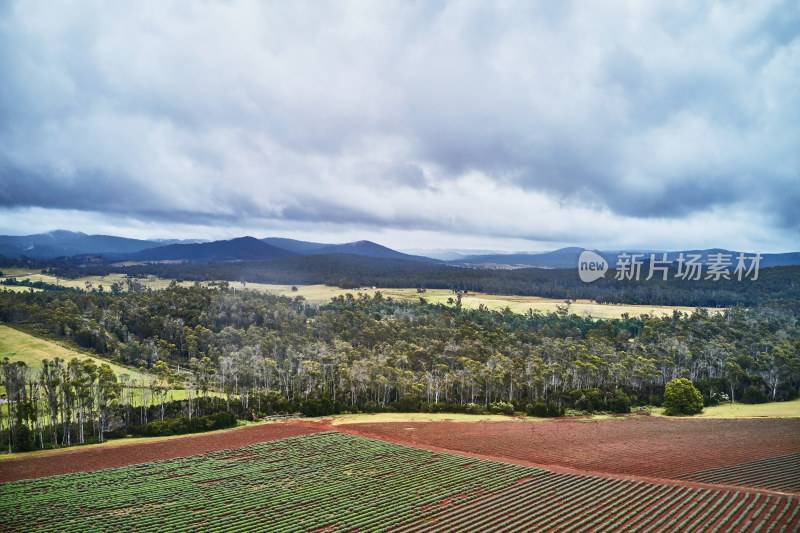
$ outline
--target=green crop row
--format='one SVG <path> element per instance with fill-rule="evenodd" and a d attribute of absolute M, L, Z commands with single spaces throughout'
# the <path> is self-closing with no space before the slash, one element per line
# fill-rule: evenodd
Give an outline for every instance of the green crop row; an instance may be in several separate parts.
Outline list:
<path fill-rule="evenodd" d="M 711 483 L 715 483 L 763 488 L 783 491 L 800 492 L 800 453 L 797 453 L 751 461 L 739 464 L 709 469 L 678 476 L 679 479 L 688 479 Z"/>

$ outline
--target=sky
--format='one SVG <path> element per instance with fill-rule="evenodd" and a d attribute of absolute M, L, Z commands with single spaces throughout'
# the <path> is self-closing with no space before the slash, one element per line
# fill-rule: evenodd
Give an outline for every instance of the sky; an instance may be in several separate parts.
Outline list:
<path fill-rule="evenodd" d="M 449 248 L 540 252 L 566 246 L 608 249 L 683 249 L 717 247 L 748 251 L 800 251 L 800 6 L 796 1 L 600 1 L 594 2 L 376 1 L 36 1 L 6 0 L 0 6 L 0 234 L 23 235 L 58 229 L 141 238 L 225 239 L 244 235 L 289 237 L 330 243 L 366 239 L 399 249 Z"/>

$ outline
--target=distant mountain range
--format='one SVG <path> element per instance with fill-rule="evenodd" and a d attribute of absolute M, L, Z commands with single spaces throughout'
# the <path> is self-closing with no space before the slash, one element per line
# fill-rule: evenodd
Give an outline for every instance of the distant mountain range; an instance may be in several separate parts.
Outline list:
<path fill-rule="evenodd" d="M 94 255 L 113 261 L 157 262 L 170 261 L 219 261 L 242 260 L 268 260 L 300 255 L 347 254 L 377 258 L 400 259 L 431 263 L 439 260 L 406 254 L 366 240 L 340 244 L 330 244 L 282 238 L 257 239 L 252 237 L 246 237 L 210 242 L 168 240 L 143 240 L 103 235 L 88 235 L 84 233 L 57 230 L 48 233 L 25 236 L 0 236 L 0 255 L 11 258 L 27 257 L 41 259 Z"/>
<path fill-rule="evenodd" d="M 124 254 L 137 252 L 146 249 L 165 245 L 201 242 L 196 240 L 143 240 L 104 235 L 88 235 L 84 233 L 61 230 L 56 230 L 47 233 L 24 236 L 0 236 L 0 255 L 12 258 L 23 256 L 40 259 L 87 254 Z"/>
<path fill-rule="evenodd" d="M 577 247 L 568 247 L 549 252 L 530 254 L 526 253 L 475 255 L 446 262 L 452 265 L 480 268 L 499 268 L 503 269 L 536 267 L 541 268 L 577 268 L 579 256 L 585 249 Z M 646 250 L 594 251 L 606 259 L 611 269 L 617 265 L 618 256 L 622 254 L 643 254 L 639 259 L 648 264 L 651 254 L 655 254 L 655 259 L 660 262 L 665 252 L 667 261 L 676 262 L 682 252 L 687 260 L 690 254 L 701 255 L 700 262 L 707 265 L 716 254 L 731 255 L 730 259 L 735 266 L 739 252 L 721 249 L 673 251 L 669 252 Z M 791 253 L 761 254 L 760 268 L 780 266 L 800 265 L 800 251 Z M 746 257 L 751 257 L 755 252 L 746 252 Z"/>
<path fill-rule="evenodd" d="M 408 255 L 369 241 L 363 241 L 341 244 L 326 244 L 279 238 L 258 239 L 251 237 L 243 237 L 234 239 L 197 244 L 175 244 L 147 249 L 131 254 L 114 256 L 116 260 L 145 262 L 168 261 L 219 261 L 242 260 L 268 260 L 294 256 L 345 254 L 376 258 L 400 259 L 423 262 L 440 262 L 426 257 Z"/>
<path fill-rule="evenodd" d="M 454 260 L 448 261 L 449 264 L 484 268 L 527 268 L 531 267 L 546 268 L 572 268 L 577 267 L 579 255 L 584 248 L 570 247 L 553 251 L 533 254 L 529 253 L 496 254 L 476 255 L 467 256 Z"/>
<path fill-rule="evenodd" d="M 11 258 L 26 257 L 41 259 L 76 256 L 100 256 L 109 261 L 160 262 L 205 262 L 243 260 L 267 260 L 291 257 L 343 254 L 384 259 L 392 259 L 475 268 L 506 269 L 529 268 L 576 268 L 583 248 L 573 247 L 539 253 L 523 253 L 468 255 L 444 262 L 430 257 L 403 253 L 370 241 L 361 241 L 339 244 L 330 244 L 273 237 L 262 239 L 246 237 L 210 242 L 180 240 L 143 240 L 104 235 L 88 235 L 84 233 L 57 230 L 48 233 L 25 236 L 0 236 L 0 255 Z M 800 252 L 774 254 L 762 254 L 760 267 L 800 265 Z M 731 254 L 731 260 L 735 263 L 738 252 L 718 249 L 667 252 L 667 259 L 674 262 L 680 254 L 700 254 L 703 262 L 707 264 L 712 254 Z M 596 251 L 608 261 L 610 268 L 614 268 L 619 254 L 641 253 L 646 262 L 653 252 L 659 260 L 663 252 L 646 250 L 642 251 Z"/>

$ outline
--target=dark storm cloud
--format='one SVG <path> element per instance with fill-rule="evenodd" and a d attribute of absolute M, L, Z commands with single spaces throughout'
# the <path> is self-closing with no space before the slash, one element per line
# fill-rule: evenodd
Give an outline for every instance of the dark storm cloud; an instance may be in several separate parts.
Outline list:
<path fill-rule="evenodd" d="M 545 219 L 602 215 L 604 228 L 616 228 L 630 219 L 684 221 L 732 208 L 769 221 L 776 233 L 797 230 L 796 203 L 800 165 L 800 93 L 800 8 L 793 2 L 591 4 L 566 2 L 488 4 L 481 2 L 314 2 L 268 3 L 237 1 L 186 5 L 174 3 L 9 2 L 4 5 L 0 25 L 0 70 L 4 73 L 0 101 L 0 203 L 6 209 L 30 207 L 90 211 L 193 224 L 271 221 L 473 232 L 542 240 L 561 231 Z M 474 208 L 492 205 L 476 222 Z M 580 226 L 564 229 L 579 240 Z"/>
<path fill-rule="evenodd" d="M 39 172 L 27 169 L 7 167 L 0 169 L 0 205 L 7 207 L 14 207 L 19 205 L 82 210 L 108 210 L 120 212 L 136 212 L 152 209 L 154 198 L 147 191 L 135 186 L 124 176 L 111 176 L 100 170 L 84 170 L 74 175 L 65 175 L 54 169 Z"/>

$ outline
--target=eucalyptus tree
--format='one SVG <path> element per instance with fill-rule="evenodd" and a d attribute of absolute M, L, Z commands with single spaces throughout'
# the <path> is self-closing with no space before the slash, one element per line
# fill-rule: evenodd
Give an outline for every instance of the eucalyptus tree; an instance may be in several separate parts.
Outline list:
<path fill-rule="evenodd" d="M 108 426 L 109 410 L 116 406 L 119 397 L 120 385 L 114 372 L 108 364 L 102 363 L 97 370 L 97 376 L 93 383 L 93 387 L 98 411 L 99 425 L 99 438 L 100 442 L 104 442 L 104 434 Z M 163 406 L 162 408 L 162 420 L 163 418 Z"/>

